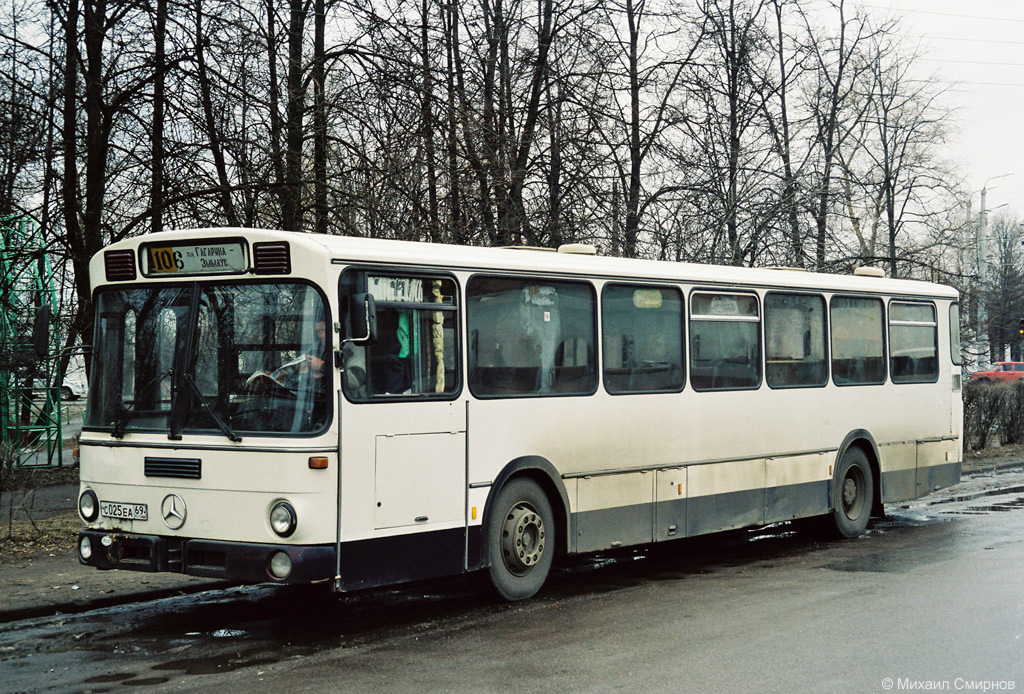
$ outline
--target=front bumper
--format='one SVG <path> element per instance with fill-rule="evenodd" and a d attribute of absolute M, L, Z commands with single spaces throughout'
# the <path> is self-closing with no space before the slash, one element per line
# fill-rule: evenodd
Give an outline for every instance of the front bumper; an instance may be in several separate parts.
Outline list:
<path fill-rule="evenodd" d="M 172 572 L 196 576 L 249 582 L 310 583 L 332 579 L 336 569 L 336 554 L 334 545 L 300 546 L 229 542 L 136 534 L 88 529 L 80 532 L 79 545 L 88 538 L 92 550 L 90 558 L 85 559 L 78 553 L 80 563 L 100 569 L 117 569 L 150 572 Z M 269 570 L 271 555 L 283 551 L 291 558 L 292 572 L 284 579 L 274 577 Z"/>

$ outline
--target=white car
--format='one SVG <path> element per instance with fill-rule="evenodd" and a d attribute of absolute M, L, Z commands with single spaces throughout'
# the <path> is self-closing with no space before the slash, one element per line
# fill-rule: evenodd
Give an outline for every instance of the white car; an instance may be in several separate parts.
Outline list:
<path fill-rule="evenodd" d="M 67 375 L 64 381 L 61 390 L 61 398 L 65 401 L 73 401 L 86 396 L 88 389 L 88 385 L 85 379 L 84 375 Z"/>

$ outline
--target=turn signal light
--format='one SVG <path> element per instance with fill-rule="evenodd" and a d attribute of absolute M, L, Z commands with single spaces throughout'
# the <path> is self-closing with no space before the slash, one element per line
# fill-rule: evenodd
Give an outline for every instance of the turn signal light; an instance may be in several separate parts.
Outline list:
<path fill-rule="evenodd" d="M 328 469 L 328 458 L 324 457 L 310 457 L 308 461 L 308 467 L 311 469 Z"/>

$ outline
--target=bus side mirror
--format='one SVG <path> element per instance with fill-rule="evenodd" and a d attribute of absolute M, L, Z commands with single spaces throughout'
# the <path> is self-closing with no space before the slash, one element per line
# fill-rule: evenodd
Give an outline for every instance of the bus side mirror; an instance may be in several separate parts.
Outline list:
<path fill-rule="evenodd" d="M 35 354 L 39 359 L 43 359 L 47 357 L 49 353 L 49 347 L 51 312 L 49 304 L 43 304 L 36 311 L 33 327 L 33 343 Z"/>
<path fill-rule="evenodd" d="M 370 293 L 357 293 L 352 296 L 350 304 L 350 321 L 354 335 L 347 341 L 359 345 L 373 344 L 377 339 L 377 316 L 374 298 Z"/>

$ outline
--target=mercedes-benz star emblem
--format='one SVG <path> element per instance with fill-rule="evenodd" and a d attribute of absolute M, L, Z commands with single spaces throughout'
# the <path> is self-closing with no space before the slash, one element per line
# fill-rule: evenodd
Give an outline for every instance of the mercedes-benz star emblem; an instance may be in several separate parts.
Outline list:
<path fill-rule="evenodd" d="M 175 530 L 180 529 L 186 520 L 187 510 L 186 505 L 182 498 L 176 494 L 171 494 L 165 497 L 161 505 L 161 514 L 165 523 L 170 529 Z"/>

